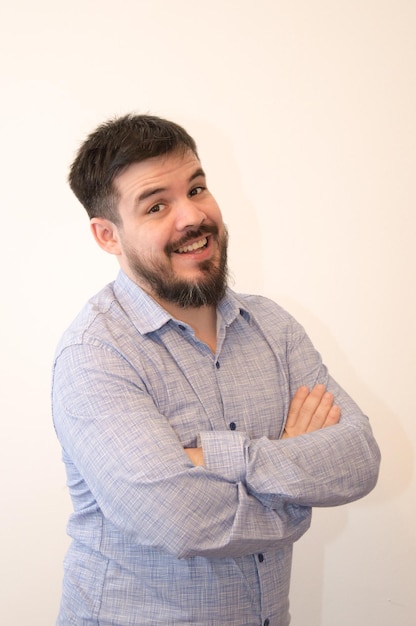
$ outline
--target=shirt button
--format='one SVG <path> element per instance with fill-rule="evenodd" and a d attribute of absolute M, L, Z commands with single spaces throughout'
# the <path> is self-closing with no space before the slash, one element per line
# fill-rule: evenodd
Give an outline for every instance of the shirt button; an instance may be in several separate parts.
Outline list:
<path fill-rule="evenodd" d="M 186 327 L 180 324 L 179 323 L 178 327 L 181 331 L 185 331 L 186 329 Z"/>
<path fill-rule="evenodd" d="M 258 560 L 261 564 L 264 560 L 264 556 L 261 552 L 259 555 L 258 553 Z"/>
<path fill-rule="evenodd" d="M 234 429 L 235 431 L 237 427 L 235 423 L 235 422 L 231 422 L 229 425 L 229 428 L 234 431 Z"/>
<path fill-rule="evenodd" d="M 215 365 L 217 369 L 220 369 L 220 365 L 219 361 L 216 361 Z"/>
<path fill-rule="evenodd" d="M 270 621 L 268 618 L 264 620 L 263 626 L 269 626 L 270 622 Z"/>

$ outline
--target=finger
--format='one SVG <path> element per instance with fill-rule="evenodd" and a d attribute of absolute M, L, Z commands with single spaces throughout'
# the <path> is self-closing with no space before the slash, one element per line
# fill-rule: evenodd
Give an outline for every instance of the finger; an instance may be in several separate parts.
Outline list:
<path fill-rule="evenodd" d="M 193 464 L 197 466 L 198 465 L 203 465 L 204 463 L 204 459 L 203 452 L 202 448 L 184 448 L 185 453 L 186 453 Z"/>
<path fill-rule="evenodd" d="M 308 428 L 308 432 L 313 432 L 311 431 L 317 430 L 323 427 L 333 406 L 334 398 L 333 394 L 326 391 L 322 396 L 318 405 L 316 408 L 314 413 L 311 417 Z"/>
<path fill-rule="evenodd" d="M 290 404 L 288 415 L 286 423 L 286 428 L 291 427 L 295 424 L 298 418 L 301 409 L 305 401 L 309 394 L 309 390 L 307 386 L 301 386 L 296 392 Z"/>
<path fill-rule="evenodd" d="M 337 405 L 333 405 L 330 410 L 323 426 L 324 427 L 331 426 L 336 424 L 340 422 L 339 421 L 341 416 L 341 408 Z"/>
<path fill-rule="evenodd" d="M 326 392 L 325 385 L 319 384 L 314 387 L 305 400 L 303 404 L 300 409 L 299 414 L 298 421 L 302 424 L 304 428 L 304 432 L 306 432 L 314 415 L 321 403 L 322 399 Z"/>

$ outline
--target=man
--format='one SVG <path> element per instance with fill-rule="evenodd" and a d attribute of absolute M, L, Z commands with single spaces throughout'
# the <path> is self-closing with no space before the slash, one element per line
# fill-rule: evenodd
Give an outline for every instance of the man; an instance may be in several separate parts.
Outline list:
<path fill-rule="evenodd" d="M 99 247 L 116 256 L 121 267 L 117 279 L 92 298 L 61 339 L 54 366 L 53 395 L 54 422 L 62 447 L 74 509 L 67 528 L 73 540 L 66 557 L 63 594 L 58 624 L 113 626 L 170 625 L 286 626 L 290 622 L 288 600 L 292 545 L 309 527 L 312 507 L 340 505 L 364 496 L 376 485 L 380 455 L 366 416 L 331 378 L 301 326 L 279 307 L 263 297 L 235 295 L 227 286 L 227 233 L 219 208 L 209 190 L 193 139 L 178 125 L 152 116 L 130 115 L 105 123 L 90 135 L 80 149 L 70 171 L 70 185 L 89 214 L 92 232 Z"/>

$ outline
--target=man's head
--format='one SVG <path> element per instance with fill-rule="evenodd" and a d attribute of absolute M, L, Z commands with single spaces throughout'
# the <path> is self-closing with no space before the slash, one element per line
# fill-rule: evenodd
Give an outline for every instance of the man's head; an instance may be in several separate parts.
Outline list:
<path fill-rule="evenodd" d="M 72 166 L 69 178 L 71 187 L 89 214 L 93 235 L 102 249 L 117 256 L 122 270 L 135 282 L 167 308 L 168 302 L 183 308 L 192 308 L 215 305 L 224 294 L 227 277 L 227 233 L 219 207 L 207 187 L 205 175 L 198 157 L 194 140 L 178 125 L 158 118 L 138 115 L 119 118 L 102 125 L 90 135 L 82 146 Z"/>
<path fill-rule="evenodd" d="M 132 114 L 111 120 L 101 125 L 91 133 L 81 147 L 70 169 L 69 180 L 70 187 L 86 210 L 90 218 L 97 217 L 104 217 L 116 224 L 119 223 L 118 203 L 119 196 L 113 181 L 132 164 L 171 153 L 191 151 L 197 156 L 197 148 L 194 140 L 182 127 L 170 121 L 153 116 Z"/>

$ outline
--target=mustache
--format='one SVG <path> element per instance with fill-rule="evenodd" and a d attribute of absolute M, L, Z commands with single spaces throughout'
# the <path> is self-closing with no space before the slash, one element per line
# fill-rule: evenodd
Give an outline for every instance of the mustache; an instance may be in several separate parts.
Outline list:
<path fill-rule="evenodd" d="M 185 235 L 180 239 L 173 243 L 170 243 L 165 246 L 165 254 L 170 255 L 176 250 L 180 247 L 186 245 L 189 241 L 203 237 L 205 235 L 210 235 L 218 236 L 219 232 L 217 225 L 202 225 L 196 230 L 191 230 L 187 231 Z"/>

